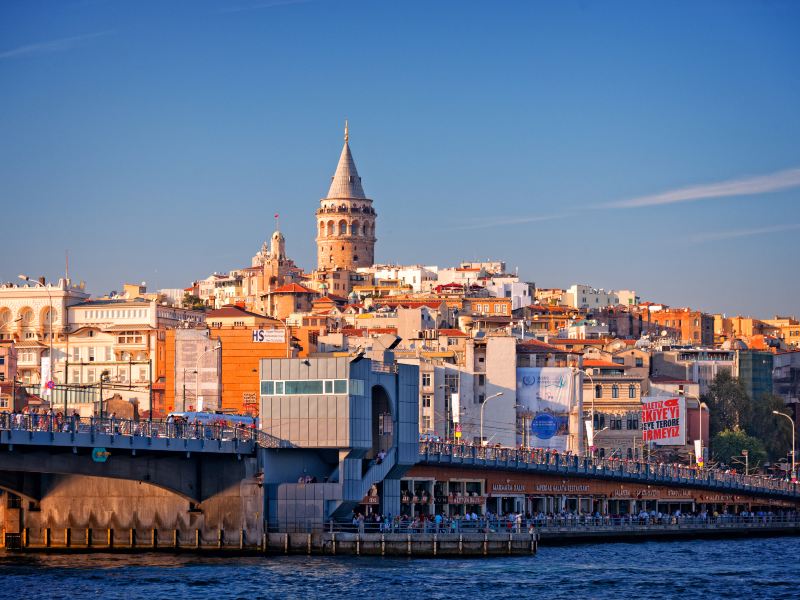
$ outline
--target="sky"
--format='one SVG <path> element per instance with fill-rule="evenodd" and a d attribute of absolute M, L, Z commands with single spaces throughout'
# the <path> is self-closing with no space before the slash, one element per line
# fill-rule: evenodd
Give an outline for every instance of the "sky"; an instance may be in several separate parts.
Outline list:
<path fill-rule="evenodd" d="M 149 289 L 183 287 L 211 273 L 245 267 L 271 233 L 278 212 L 289 256 L 306 269 L 315 267 L 315 209 L 327 190 L 341 150 L 344 120 L 349 119 L 351 148 L 366 191 L 378 212 L 376 261 L 451 266 L 462 260 L 498 259 L 539 287 L 565 287 L 577 282 L 607 289 L 635 289 L 643 299 L 709 311 L 762 316 L 800 314 L 800 3 L 791 1 L 532 1 L 528 2 L 271 0 L 129 2 L 121 0 L 0 1 L 0 281 L 16 280 L 17 274 L 62 276 L 68 249 L 71 275 L 97 295 L 120 289 L 121 283 L 146 281 Z"/>

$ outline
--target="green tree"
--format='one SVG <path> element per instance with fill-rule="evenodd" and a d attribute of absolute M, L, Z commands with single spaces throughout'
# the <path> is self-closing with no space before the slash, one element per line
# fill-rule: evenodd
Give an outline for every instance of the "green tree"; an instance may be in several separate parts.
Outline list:
<path fill-rule="evenodd" d="M 783 417 L 773 414 L 773 410 L 789 414 L 782 398 L 774 394 L 764 394 L 759 399 L 752 403 L 750 422 L 745 427 L 748 433 L 762 441 L 764 445 L 770 460 L 774 461 L 786 457 L 791 449 L 792 439 L 790 422 Z"/>
<path fill-rule="evenodd" d="M 183 300 L 183 307 L 186 308 L 196 310 L 204 310 L 206 307 L 202 300 L 198 296 L 187 293 L 185 293 Z"/>
<path fill-rule="evenodd" d="M 737 465 L 742 458 L 742 450 L 748 450 L 749 466 L 752 470 L 765 462 L 767 458 L 767 452 L 761 440 L 751 436 L 741 430 L 725 430 L 713 436 L 711 443 L 712 454 L 715 460 L 728 465 Z"/>
<path fill-rule="evenodd" d="M 751 420 L 751 401 L 742 383 L 727 371 L 720 371 L 710 385 L 708 392 L 703 398 L 709 408 L 710 422 L 709 420 L 710 433 L 712 437 L 726 430 L 736 431 L 743 428 Z"/>

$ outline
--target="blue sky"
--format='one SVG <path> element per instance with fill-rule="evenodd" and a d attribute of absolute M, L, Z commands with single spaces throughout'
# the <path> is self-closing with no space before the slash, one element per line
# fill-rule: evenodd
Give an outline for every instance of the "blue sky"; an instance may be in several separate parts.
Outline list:
<path fill-rule="evenodd" d="M 20 272 L 53 277 L 63 272 L 64 251 L 69 248 L 72 277 L 85 280 L 96 294 L 119 288 L 122 281 L 147 281 L 150 288 L 181 287 L 209 273 L 245 266 L 273 229 L 272 214 L 279 212 L 289 255 L 306 268 L 315 266 L 314 211 L 327 188 L 341 148 L 343 120 L 351 120 L 351 147 L 366 189 L 378 212 L 377 261 L 450 265 L 462 259 L 500 258 L 542 288 L 586 283 L 603 288 L 634 288 L 646 299 L 716 311 L 759 315 L 800 314 L 800 34 L 800 2 L 744 2 L 391 2 L 256 0 L 162 2 L 6 0 L 0 4 L 0 199 L 4 215 L 0 279 L 11 280 Z"/>

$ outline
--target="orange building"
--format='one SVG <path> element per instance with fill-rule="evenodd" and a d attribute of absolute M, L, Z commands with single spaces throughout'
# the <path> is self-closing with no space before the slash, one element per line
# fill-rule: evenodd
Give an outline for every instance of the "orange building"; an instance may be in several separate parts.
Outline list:
<path fill-rule="evenodd" d="M 670 309 L 654 311 L 648 311 L 643 315 L 643 319 L 647 324 L 654 325 L 678 336 L 681 341 L 697 346 L 712 346 L 714 342 L 714 316 L 687 308 L 680 309 Z"/>
<path fill-rule="evenodd" d="M 258 414 L 258 403 L 260 396 L 259 366 L 261 358 L 304 357 L 315 349 L 315 337 L 320 329 L 307 327 L 286 328 L 277 320 L 250 312 L 235 306 L 227 306 L 207 313 L 207 336 L 199 330 L 196 343 L 202 344 L 206 353 L 219 351 L 219 405 L 222 412 L 238 414 Z M 188 380 L 190 389 L 194 384 L 191 362 L 187 373 L 176 373 L 176 332 L 171 330 L 166 332 L 165 355 L 166 368 L 164 412 L 179 410 L 181 403 L 180 392 L 175 392 L 184 380 Z M 191 388 L 186 396 L 191 399 L 195 396 Z M 212 362 L 207 356 L 203 364 L 207 366 Z"/>

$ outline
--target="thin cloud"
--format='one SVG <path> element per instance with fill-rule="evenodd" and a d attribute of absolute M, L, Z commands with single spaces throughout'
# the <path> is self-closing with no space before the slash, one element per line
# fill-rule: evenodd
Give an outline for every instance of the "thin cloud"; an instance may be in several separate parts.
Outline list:
<path fill-rule="evenodd" d="M 18 58 L 53 53 L 64 52 L 80 46 L 95 38 L 103 36 L 110 35 L 113 31 L 105 31 L 94 33 L 69 37 L 20 46 L 6 51 L 0 52 L 0 59 Z"/>
<path fill-rule="evenodd" d="M 696 201 L 705 199 L 741 196 L 768 193 L 792 188 L 800 186 L 800 167 L 765 175 L 738 179 L 687 187 L 669 191 L 658 194 L 639 197 L 605 204 L 600 207 L 606 208 L 635 208 Z"/>
<path fill-rule="evenodd" d="M 225 14 L 234 13 L 264 9 L 297 4 L 305 4 L 314 0 L 268 0 L 266 1 L 258 2 L 253 4 L 238 6 L 232 6 L 220 9 L 217 14 Z"/>
<path fill-rule="evenodd" d="M 691 242 L 696 244 L 700 243 L 718 241 L 769 234 L 800 230 L 800 222 L 793 224 L 789 224 L 747 229 L 700 233 L 695 235 L 690 238 Z"/>
<path fill-rule="evenodd" d="M 531 223 L 548 221 L 565 218 L 571 215 L 567 214 L 559 214 L 555 215 L 524 216 L 516 217 L 512 217 L 497 219 L 482 220 L 476 223 L 450 228 L 452 230 L 472 230 L 497 227 L 504 226 L 526 224 Z"/>

